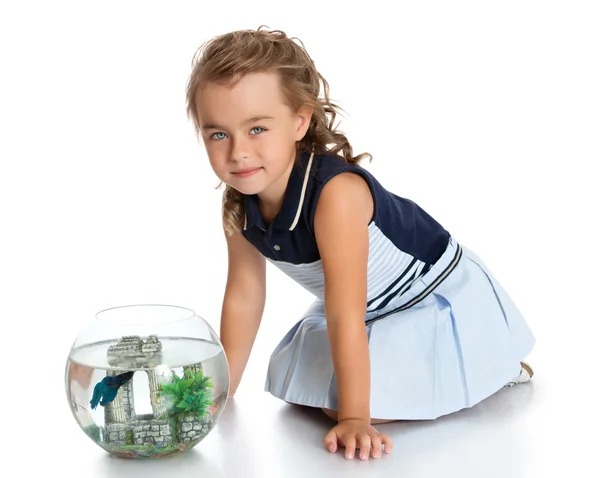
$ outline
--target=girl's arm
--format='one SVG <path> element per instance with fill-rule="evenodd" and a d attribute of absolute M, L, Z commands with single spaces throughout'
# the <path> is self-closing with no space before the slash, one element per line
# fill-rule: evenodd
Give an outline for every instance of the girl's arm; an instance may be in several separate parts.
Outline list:
<path fill-rule="evenodd" d="M 370 422 L 370 365 L 367 334 L 365 322 L 367 287 L 367 268 L 369 244 L 368 225 L 373 215 L 373 199 L 368 184 L 358 175 L 351 173 L 341 173 L 329 181 L 321 193 L 315 214 L 315 233 L 322 261 L 325 281 L 325 309 L 327 325 L 338 389 L 338 421 L 353 418 Z"/>
<path fill-rule="evenodd" d="M 228 255 L 228 273 L 222 309 L 220 329 L 220 338 L 227 358 L 230 371 L 230 388 L 229 397 L 233 396 L 240 382 L 258 331 L 264 309 L 266 293 L 266 262 L 263 256 L 241 234 L 237 233 L 231 236 L 226 235 Z"/>

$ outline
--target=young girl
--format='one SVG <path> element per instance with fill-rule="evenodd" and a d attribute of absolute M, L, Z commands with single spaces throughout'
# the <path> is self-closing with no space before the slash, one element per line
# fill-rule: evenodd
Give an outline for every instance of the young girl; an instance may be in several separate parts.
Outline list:
<path fill-rule="evenodd" d="M 521 313 L 481 260 L 415 203 L 385 190 L 375 177 L 357 163 L 369 154 L 354 155 L 348 139 L 333 127 L 337 108 L 329 101 L 328 86 L 304 48 L 281 32 L 260 30 L 227 33 L 204 44 L 195 57 L 187 92 L 187 110 L 202 138 L 212 169 L 226 186 L 223 201 L 223 219 L 229 262 L 219 335 L 229 361 L 232 396 L 241 379 L 261 321 L 266 296 L 265 269 L 267 260 L 316 296 L 316 301 L 281 341 L 271 356 L 265 390 L 288 403 L 320 408 L 337 423 L 323 441 L 331 452 L 344 445 L 347 458 L 353 458 L 357 448 L 363 460 L 392 450 L 392 440 L 375 429 L 373 424 L 402 419 L 433 419 L 477 404 L 508 384 L 527 381 L 534 373 L 522 360 L 531 350 L 535 341 Z"/>

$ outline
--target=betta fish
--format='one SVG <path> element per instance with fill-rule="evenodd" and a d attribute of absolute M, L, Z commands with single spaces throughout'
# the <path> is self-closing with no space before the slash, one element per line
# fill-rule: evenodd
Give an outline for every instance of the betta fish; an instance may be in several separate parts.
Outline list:
<path fill-rule="evenodd" d="M 96 384 L 90 404 L 93 410 L 97 407 L 98 403 L 103 406 L 105 406 L 116 398 L 119 388 L 123 385 L 130 381 L 134 373 L 130 371 L 119 375 L 109 376 L 104 377 L 100 382 Z"/>

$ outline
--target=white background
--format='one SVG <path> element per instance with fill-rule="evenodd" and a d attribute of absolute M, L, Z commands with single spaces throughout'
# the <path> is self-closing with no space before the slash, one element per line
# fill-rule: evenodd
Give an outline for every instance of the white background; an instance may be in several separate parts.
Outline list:
<path fill-rule="evenodd" d="M 551 471 L 598 477 L 597 445 L 598 289 L 598 162 L 600 158 L 600 15 L 596 1 L 414 2 L 386 3 L 374 0 L 354 4 L 335 1 L 303 2 L 3 1 L 0 8 L 0 311 L 2 319 L 2 460 L 8 476 L 55 471 L 64 476 L 164 476 L 174 472 L 213 477 L 246 476 L 458 476 L 539 477 Z M 212 433 L 186 457 L 151 463 L 112 459 L 80 431 L 69 410 L 64 391 L 64 365 L 73 339 L 98 310 L 120 305 L 159 303 L 191 307 L 217 330 L 226 271 L 225 245 L 219 228 L 221 190 L 185 112 L 185 87 L 193 53 L 208 38 L 234 29 L 256 28 L 263 24 L 300 38 L 331 86 L 331 95 L 348 112 L 341 125 L 357 152 L 372 152 L 375 161 L 364 164 L 387 188 L 422 205 L 459 240 L 483 258 L 523 311 L 539 342 L 529 360 L 537 373 L 532 383 L 504 391 L 471 410 L 431 423 L 391 424 L 379 429 L 395 438 L 395 452 L 379 461 L 351 462 L 325 451 L 320 441 L 331 425 L 319 415 L 290 409 L 262 391 L 269 353 L 313 299 L 278 271 L 269 268 L 268 301 L 263 324 L 239 392 Z"/>

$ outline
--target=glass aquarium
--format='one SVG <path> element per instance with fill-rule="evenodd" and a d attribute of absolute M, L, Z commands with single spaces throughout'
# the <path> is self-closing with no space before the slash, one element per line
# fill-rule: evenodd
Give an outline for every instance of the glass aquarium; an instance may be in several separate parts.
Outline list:
<path fill-rule="evenodd" d="M 65 377 L 67 397 L 74 417 L 81 428 L 93 441 L 109 453 L 129 458 L 156 458 L 181 453 L 195 446 L 207 436 L 216 424 L 226 405 L 229 388 L 229 369 L 221 343 L 210 325 L 193 311 L 187 308 L 169 305 L 130 305 L 103 310 L 82 330 L 73 344 L 67 360 Z"/>

